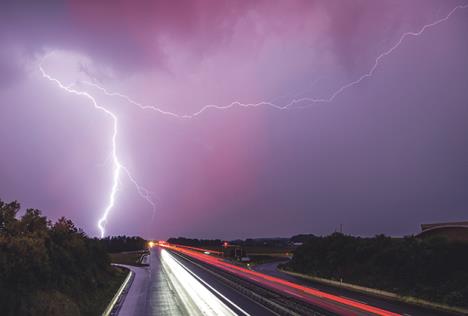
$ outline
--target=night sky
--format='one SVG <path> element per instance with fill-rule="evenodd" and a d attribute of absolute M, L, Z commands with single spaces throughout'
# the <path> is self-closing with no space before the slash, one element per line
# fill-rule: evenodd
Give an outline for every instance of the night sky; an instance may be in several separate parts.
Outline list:
<path fill-rule="evenodd" d="M 115 203 L 106 222 L 106 234 L 135 234 L 150 238 L 166 238 L 172 236 L 235 238 L 293 235 L 299 233 L 329 234 L 342 226 L 345 233 L 367 236 L 382 233 L 398 236 L 416 233 L 422 222 L 468 220 L 468 1 L 431 0 L 287 1 L 1 1 L 0 5 L 0 198 L 5 201 L 18 200 L 25 207 L 40 208 L 51 220 L 65 215 L 92 236 L 99 235 L 97 223 L 109 201 L 113 178 L 112 141 L 113 123 L 109 116 L 95 108 L 88 98 L 71 94 L 42 76 L 39 66 L 67 87 L 88 93 L 118 119 L 117 156 L 138 183 L 151 192 L 156 205 L 154 216 L 151 206 L 142 198 L 125 172 L 121 174 Z M 139 103 L 181 115 L 194 113 L 208 105 L 227 106 L 236 101 L 247 105 L 267 101 L 280 107 L 288 105 L 292 100 L 306 98 L 283 111 L 268 105 L 209 108 L 193 119 L 182 119 L 138 106 L 119 96 L 110 96 L 85 82 L 94 82 L 108 91 L 124 94 Z M 463 4 L 444 21 L 426 29 L 420 36 L 408 36 L 393 50 L 381 58 L 373 75 L 342 91 L 329 102 L 315 102 L 310 99 L 329 99 L 337 90 L 371 71 L 378 56 L 396 45 L 405 32 L 417 32 Z"/>

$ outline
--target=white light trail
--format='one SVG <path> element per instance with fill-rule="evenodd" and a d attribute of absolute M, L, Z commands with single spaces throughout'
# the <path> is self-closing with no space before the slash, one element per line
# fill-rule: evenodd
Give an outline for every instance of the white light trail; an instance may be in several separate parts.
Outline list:
<path fill-rule="evenodd" d="M 340 95 L 345 91 L 359 84 L 366 79 L 372 77 L 383 59 L 391 54 L 409 37 L 417 37 L 421 35 L 428 29 L 436 26 L 448 20 L 458 10 L 468 8 L 468 4 L 455 6 L 447 15 L 433 22 L 423 25 L 418 32 L 406 32 L 402 34 L 397 42 L 387 50 L 377 56 L 372 67 L 365 73 L 356 79 L 340 87 L 336 90 L 327 98 L 311 98 L 307 97 L 295 99 L 284 105 L 279 105 L 275 103 L 267 101 L 263 101 L 256 103 L 243 103 L 239 101 L 235 101 L 225 105 L 221 105 L 209 104 L 190 114 L 181 114 L 161 109 L 160 107 L 151 105 L 144 105 L 123 94 L 115 92 L 110 92 L 98 84 L 85 81 L 84 83 L 99 90 L 108 96 L 114 96 L 122 98 L 143 110 L 152 110 L 164 115 L 166 115 L 181 119 L 193 119 L 209 109 L 225 110 L 234 107 L 243 107 L 247 108 L 265 106 L 280 110 L 284 110 L 292 108 L 301 108 L 318 103 L 331 103 Z M 102 215 L 97 224 L 103 238 L 105 234 L 104 225 L 111 210 L 114 206 L 120 178 L 122 170 L 126 173 L 130 180 L 136 187 L 139 195 L 147 201 L 153 207 L 153 217 L 155 212 L 155 205 L 148 190 L 138 185 L 138 184 L 127 169 L 120 162 L 117 155 L 117 146 L 118 120 L 115 114 L 98 104 L 93 96 L 87 92 L 73 89 L 72 85 L 66 86 L 45 72 L 41 64 L 39 67 L 43 77 L 53 82 L 60 88 L 69 93 L 85 97 L 90 100 L 96 109 L 102 111 L 112 119 L 113 124 L 112 147 L 113 175 L 113 181 L 108 203 Z M 303 103 L 307 103 L 301 106 L 295 106 Z"/>
<path fill-rule="evenodd" d="M 185 267 L 166 250 L 161 248 L 161 262 L 164 270 L 168 277 L 168 279 L 180 299 L 190 315 L 237 315 L 236 313 L 205 287 L 207 283 L 192 273 Z M 209 285 L 208 286 L 213 290 L 233 304 L 233 303 Z M 236 305 L 234 304 L 244 315 L 251 316 Z"/>

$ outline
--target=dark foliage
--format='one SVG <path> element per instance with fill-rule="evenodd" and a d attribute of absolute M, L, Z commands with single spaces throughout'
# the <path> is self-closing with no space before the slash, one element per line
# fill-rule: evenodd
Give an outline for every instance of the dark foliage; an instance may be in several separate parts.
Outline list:
<path fill-rule="evenodd" d="M 54 223 L 50 221 L 37 209 L 28 209 L 22 217 L 16 218 L 20 207 L 18 202 L 5 203 L 0 200 L 0 310 L 2 315 L 35 315 L 46 314 L 50 315 L 65 314 L 73 315 L 78 313 L 83 315 L 90 314 L 86 307 L 92 304 L 93 296 L 101 288 L 107 285 L 114 272 L 111 269 L 108 255 L 98 240 L 89 238 L 69 220 L 63 217 Z"/>
<path fill-rule="evenodd" d="M 140 237 L 116 236 L 111 237 L 107 237 L 99 240 L 99 241 L 107 252 L 112 253 L 142 250 L 147 248 L 147 241 Z"/>
<path fill-rule="evenodd" d="M 238 239 L 227 242 L 232 245 L 236 245 L 244 247 L 284 247 L 288 246 L 289 238 L 257 238 L 253 239 L 249 238 L 244 240 Z M 168 238 L 167 242 L 174 244 L 196 247 L 218 247 L 223 245 L 224 241 L 219 239 L 196 239 L 181 237 L 175 238 Z"/>
<path fill-rule="evenodd" d="M 289 243 L 289 239 L 287 238 L 248 238 L 244 240 L 237 240 L 230 243 L 235 244 L 245 247 L 273 247 L 271 248 L 278 247 L 287 247 Z"/>
<path fill-rule="evenodd" d="M 398 239 L 379 235 L 373 238 L 363 238 L 348 236 L 338 233 L 325 237 L 309 236 L 304 244 L 295 251 L 293 259 L 285 267 L 290 270 L 320 277 L 333 279 L 356 284 L 390 291 L 404 295 L 408 295 L 452 305 L 468 306 L 468 244 L 449 242 L 442 238 L 423 240 L 413 237 L 407 237 Z"/>
<path fill-rule="evenodd" d="M 179 237 L 175 238 L 170 238 L 166 241 L 172 244 L 177 244 L 186 246 L 197 247 L 217 246 L 221 246 L 224 242 L 219 239 L 194 239 L 182 237 Z"/>
<path fill-rule="evenodd" d="M 290 240 L 291 243 L 298 243 L 302 242 L 302 243 L 306 242 L 311 239 L 314 239 L 316 236 L 312 234 L 300 234 L 291 237 Z"/>

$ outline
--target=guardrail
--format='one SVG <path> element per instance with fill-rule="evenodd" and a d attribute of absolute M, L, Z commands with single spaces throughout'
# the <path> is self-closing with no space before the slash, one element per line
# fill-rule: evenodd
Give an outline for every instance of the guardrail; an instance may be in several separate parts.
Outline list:
<path fill-rule="evenodd" d="M 102 316 L 112 316 L 117 315 L 123 302 L 124 297 L 128 290 L 133 280 L 135 273 L 129 269 L 126 268 L 119 265 L 114 265 L 122 268 L 126 269 L 129 271 L 124 281 L 118 290 L 105 310 L 102 314 Z"/>
<path fill-rule="evenodd" d="M 327 279 L 312 276 L 294 272 L 279 268 L 278 269 L 279 271 L 297 277 L 340 288 L 371 295 L 394 301 L 396 301 L 444 312 L 454 313 L 458 315 L 468 315 L 468 309 L 459 307 L 450 306 L 421 299 L 409 296 L 402 296 L 395 293 L 376 289 L 343 282 Z"/>

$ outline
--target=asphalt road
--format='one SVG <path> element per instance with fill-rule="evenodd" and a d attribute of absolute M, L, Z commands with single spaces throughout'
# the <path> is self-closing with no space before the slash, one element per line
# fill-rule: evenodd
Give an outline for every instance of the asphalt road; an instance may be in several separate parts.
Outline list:
<path fill-rule="evenodd" d="M 167 250 L 153 248 L 149 257 L 149 267 L 129 267 L 135 274 L 135 278 L 126 296 L 119 313 L 120 316 L 133 316 L 160 315 L 164 316 L 179 315 L 254 315 L 264 316 L 276 315 L 264 307 L 249 299 L 222 283 L 208 272 L 200 268 L 188 261 L 170 254 Z"/>
<path fill-rule="evenodd" d="M 294 304 L 302 304 L 303 307 L 311 305 L 313 310 L 318 310 L 326 314 L 350 316 L 378 315 L 385 316 L 397 316 L 402 315 L 353 299 L 348 299 L 341 296 L 328 293 L 272 276 L 247 269 L 219 258 L 188 249 L 184 246 L 167 244 L 167 242 L 164 247 L 183 255 L 187 256 L 192 260 L 201 262 L 209 267 L 219 269 L 238 279 L 237 283 L 241 283 L 246 281 L 259 286 L 255 291 L 259 293 L 264 292 L 262 288 L 274 292 L 266 295 L 278 303 L 296 309 L 297 315 L 308 315 L 312 313 L 310 306 L 306 311 Z M 299 307 L 301 312 L 295 307 Z"/>
<path fill-rule="evenodd" d="M 327 306 L 332 309 L 326 309 L 340 315 L 369 315 L 374 314 L 389 315 L 438 316 L 447 314 L 410 305 L 320 284 L 312 281 L 294 277 L 277 270 L 278 263 L 271 263 L 255 266 L 255 272 L 244 269 L 240 269 L 213 257 L 189 251 L 182 251 L 185 255 L 181 255 L 163 248 L 152 248 L 148 261 L 149 267 L 130 267 L 135 273 L 135 278 L 119 312 L 120 316 L 137 315 L 246 315 L 277 315 L 272 311 L 241 294 L 214 275 L 209 267 L 213 265 L 235 276 L 240 277 L 273 289 L 277 291 L 321 307 Z M 356 311 L 356 304 L 360 304 L 362 312 Z M 328 293 L 335 296 L 331 301 L 327 298 Z M 380 311 L 373 312 L 374 307 L 379 307 Z M 323 291 L 319 293 L 314 293 L 314 289 Z M 287 281 L 292 282 L 300 285 L 293 285 Z M 275 277 L 286 281 L 279 281 Z"/>
<path fill-rule="evenodd" d="M 272 263 L 268 263 L 255 266 L 253 270 L 266 274 L 309 287 L 325 292 L 357 301 L 361 302 L 403 315 L 420 316 L 447 316 L 451 314 L 436 311 L 398 302 L 384 299 L 348 290 L 325 285 L 309 280 L 296 277 L 277 270 L 277 265 L 283 262 L 274 262 Z"/>

